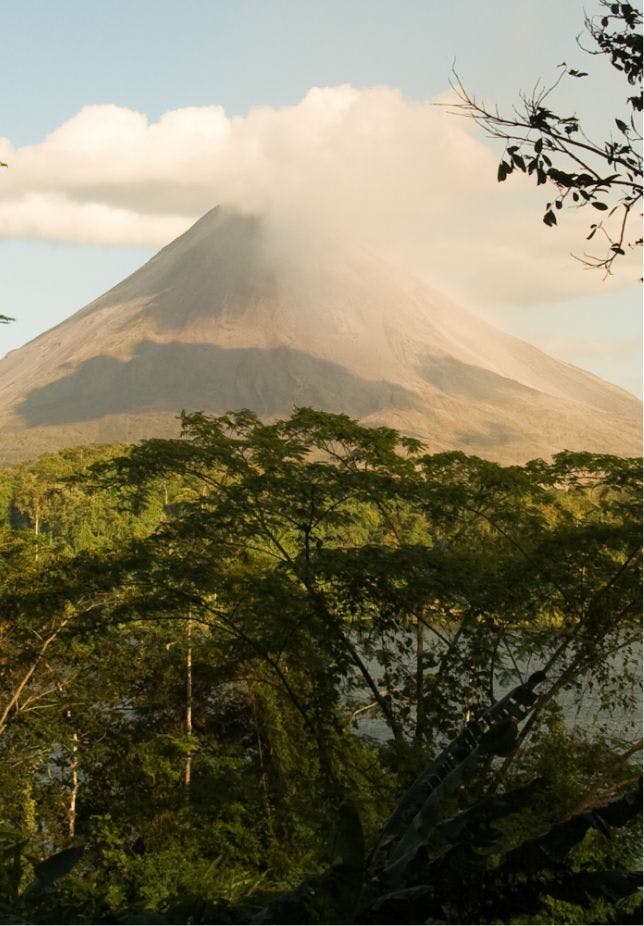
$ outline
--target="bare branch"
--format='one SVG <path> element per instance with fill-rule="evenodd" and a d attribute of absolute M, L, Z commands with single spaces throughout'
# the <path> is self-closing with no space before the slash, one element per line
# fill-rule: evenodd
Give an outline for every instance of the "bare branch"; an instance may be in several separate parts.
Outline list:
<path fill-rule="evenodd" d="M 440 104 L 453 114 L 472 119 L 489 137 L 504 142 L 504 150 L 498 170 L 498 181 L 503 182 L 511 173 L 520 172 L 535 177 L 537 185 L 551 185 L 557 190 L 555 200 L 547 203 L 543 221 L 548 227 L 558 225 L 557 216 L 565 204 L 567 208 L 592 207 L 616 221 L 591 223 L 588 241 L 600 230 L 609 244 L 603 255 L 571 255 L 589 268 L 602 270 L 607 277 L 612 271 L 616 258 L 626 255 L 626 249 L 641 245 L 641 238 L 627 242 L 627 221 L 630 213 L 642 199 L 642 168 L 641 133 L 632 115 L 614 121 L 620 134 L 616 142 L 611 127 L 606 141 L 596 142 L 586 134 L 576 114 L 563 116 L 551 109 L 551 99 L 565 77 L 581 78 L 589 76 L 562 63 L 556 78 L 548 86 L 538 80 L 530 92 L 519 92 L 519 104 L 507 115 L 478 101 L 467 89 L 453 66 L 450 84 L 457 97 L 456 101 Z M 588 50 L 577 37 L 578 44 L 586 53 L 609 56 L 612 65 L 626 76 L 628 84 L 639 88 L 639 95 L 629 96 L 625 103 L 641 112 L 642 56 L 642 13 L 628 3 L 616 5 L 602 0 L 603 16 L 585 19 L 586 30 L 598 47 Z"/>

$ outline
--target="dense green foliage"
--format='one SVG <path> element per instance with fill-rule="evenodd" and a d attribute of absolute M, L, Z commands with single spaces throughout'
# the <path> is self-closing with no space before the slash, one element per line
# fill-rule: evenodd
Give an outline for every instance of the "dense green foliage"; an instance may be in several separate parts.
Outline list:
<path fill-rule="evenodd" d="M 363 429 L 348 418 L 300 408 L 290 419 L 266 425 L 248 411 L 218 418 L 184 416 L 184 439 L 66 451 L 0 472 L 0 758 L 0 898 L 5 922 L 376 922 L 448 921 L 559 922 L 625 922 L 633 903 L 633 788 L 638 714 L 641 493 L 640 461 L 576 452 L 509 468 L 460 453 L 425 455 L 419 444 L 388 429 Z"/>

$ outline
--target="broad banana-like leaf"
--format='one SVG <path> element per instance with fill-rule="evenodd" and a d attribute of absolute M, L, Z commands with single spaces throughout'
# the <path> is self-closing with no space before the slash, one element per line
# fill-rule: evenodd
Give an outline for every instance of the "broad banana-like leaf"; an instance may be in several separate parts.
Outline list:
<path fill-rule="evenodd" d="M 625 824 L 642 812 L 641 779 L 638 787 L 630 790 L 617 799 L 602 807 L 597 807 L 574 816 L 554 826 L 544 834 L 523 844 L 505 855 L 497 871 L 501 875 L 511 875 L 518 871 L 536 872 L 559 867 L 572 848 L 580 842 L 590 828 L 595 828 L 608 836 L 607 823 L 618 827 Z"/>
<path fill-rule="evenodd" d="M 444 777 L 440 783 L 433 789 L 396 846 L 391 856 L 390 862 L 384 868 L 385 879 L 389 882 L 395 884 L 401 881 L 408 865 L 412 862 L 420 848 L 426 845 L 431 831 L 438 819 L 438 813 L 444 801 L 469 779 L 478 766 L 481 755 L 478 749 L 473 749 L 461 763 Z"/>
<path fill-rule="evenodd" d="M 437 821 L 439 808 L 475 771 L 482 757 L 495 754 L 507 754 L 516 740 L 518 724 L 529 712 L 536 699 L 533 689 L 545 679 L 544 672 L 537 672 L 479 715 L 439 756 L 419 778 L 405 796 L 383 830 L 372 859 L 372 870 L 376 867 L 384 870 L 388 882 L 397 884 L 420 848 L 426 844 L 430 831 Z M 389 855 L 388 863 L 382 865 L 383 855 Z M 393 852 L 387 851 L 394 844 Z"/>
<path fill-rule="evenodd" d="M 485 849 L 493 845 L 498 837 L 498 831 L 494 826 L 495 822 L 517 812 L 531 803 L 537 793 L 543 790 L 545 783 L 544 778 L 537 778 L 525 785 L 513 789 L 507 792 L 486 797 L 472 806 L 438 825 L 428 841 L 427 854 L 431 860 L 439 857 L 452 846 L 466 844 L 478 850 Z"/>
<path fill-rule="evenodd" d="M 66 875 L 79 861 L 84 851 L 84 847 L 70 847 L 51 856 L 35 866 L 34 872 L 36 876 L 35 880 L 28 886 L 22 895 L 22 899 L 31 900 L 37 897 L 48 887 L 56 881 Z"/>
<path fill-rule="evenodd" d="M 544 896 L 550 896 L 559 900 L 585 907 L 598 898 L 614 903 L 632 895 L 641 889 L 642 873 L 619 870 L 571 872 L 565 871 L 548 877 L 523 879 L 514 883 L 497 886 L 492 882 L 488 887 L 488 894 L 493 900 L 495 915 L 504 921 L 511 917 L 533 915 L 544 909 Z"/>
<path fill-rule="evenodd" d="M 534 689 L 546 679 L 545 672 L 535 672 L 524 684 L 516 687 L 470 722 L 458 736 L 448 745 L 411 786 L 382 830 L 372 857 L 371 868 L 381 868 L 383 857 L 388 854 L 389 847 L 400 839 L 405 830 L 420 810 L 430 794 L 456 767 L 460 765 L 488 733 L 483 742 L 483 752 L 495 753 L 495 746 L 507 750 L 509 732 L 513 738 L 516 734 L 513 724 L 517 724 L 527 716 L 536 700 Z M 497 728 L 499 733 L 492 733 L 492 729 L 503 721 L 507 723 Z"/>

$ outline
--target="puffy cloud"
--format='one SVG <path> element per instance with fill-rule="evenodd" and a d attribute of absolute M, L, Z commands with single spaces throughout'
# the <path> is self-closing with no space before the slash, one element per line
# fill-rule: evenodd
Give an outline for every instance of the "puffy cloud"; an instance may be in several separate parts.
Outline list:
<path fill-rule="evenodd" d="M 136 245 L 163 244 L 185 231 L 187 222 L 183 216 L 151 215 L 98 202 L 78 202 L 56 193 L 28 193 L 17 201 L 0 200 L 0 227 L 3 235 L 22 238 L 41 238 L 60 241 L 79 241 L 94 242 L 112 245 Z"/>
<path fill-rule="evenodd" d="M 408 102 L 393 88 L 358 89 L 342 86 L 312 89 L 297 105 L 283 108 L 258 107 L 244 117 L 227 117 L 221 106 L 194 107 L 168 112 L 153 124 L 141 113 L 112 105 L 88 106 L 37 144 L 14 150 L 8 140 L 0 138 L 0 158 L 11 165 L 0 179 L 0 235 L 119 244 L 164 245 L 214 204 L 222 202 L 244 211 L 266 213 L 284 249 L 294 249 L 318 240 L 364 241 L 407 262 L 441 288 L 474 301 L 540 302 L 581 294 L 596 287 L 596 278 L 571 262 L 568 252 L 580 249 L 589 219 L 586 213 L 568 213 L 557 230 L 541 225 L 544 195 L 522 179 L 498 186 L 496 178 L 497 153 L 474 134 L 472 125 L 427 102 Z"/>

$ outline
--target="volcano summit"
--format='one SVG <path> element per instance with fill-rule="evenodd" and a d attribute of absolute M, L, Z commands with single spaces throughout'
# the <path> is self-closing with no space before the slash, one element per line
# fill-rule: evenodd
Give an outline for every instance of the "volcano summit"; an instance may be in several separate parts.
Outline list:
<path fill-rule="evenodd" d="M 503 462 L 520 462 L 566 449 L 626 454 L 640 453 L 640 402 L 632 395 L 500 331 L 446 299 L 406 271 L 362 249 L 310 248 L 314 258 L 299 259 L 306 242 L 275 248 L 268 222 L 216 207 L 127 279 L 74 315 L 0 361 L 0 460 L 11 462 L 65 446 L 177 434 L 177 414 L 182 408 L 217 413 L 247 407 L 268 418 L 284 416 L 300 405 L 347 413 L 365 424 L 385 424 L 423 440 L 430 452 L 455 448 Z"/>

